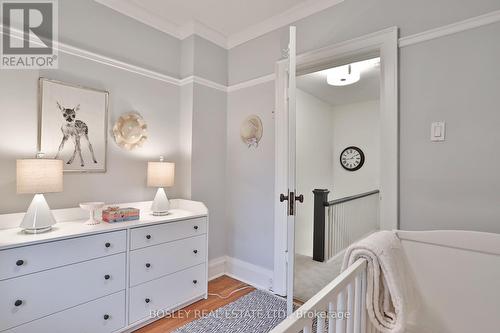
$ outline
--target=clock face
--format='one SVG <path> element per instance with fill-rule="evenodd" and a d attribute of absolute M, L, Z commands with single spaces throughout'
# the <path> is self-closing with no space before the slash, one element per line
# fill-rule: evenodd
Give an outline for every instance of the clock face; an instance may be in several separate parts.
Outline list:
<path fill-rule="evenodd" d="M 358 170 L 363 166 L 365 159 L 364 153 L 361 149 L 357 147 L 352 146 L 344 149 L 340 156 L 340 162 L 343 168 L 349 171 L 354 171 Z"/>

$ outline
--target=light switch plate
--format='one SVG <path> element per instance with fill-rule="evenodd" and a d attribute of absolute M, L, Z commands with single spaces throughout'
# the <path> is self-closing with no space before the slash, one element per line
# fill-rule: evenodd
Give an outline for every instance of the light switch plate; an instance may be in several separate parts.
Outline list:
<path fill-rule="evenodd" d="M 435 142 L 444 141 L 445 141 L 445 124 L 444 120 L 439 122 L 433 122 L 431 125 L 431 141 Z"/>

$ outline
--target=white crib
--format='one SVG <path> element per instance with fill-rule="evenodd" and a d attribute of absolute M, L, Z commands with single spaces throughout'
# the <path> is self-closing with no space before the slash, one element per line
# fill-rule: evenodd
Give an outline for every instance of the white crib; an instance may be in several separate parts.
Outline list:
<path fill-rule="evenodd" d="M 412 329 L 411 333 L 467 333 L 471 332 L 492 333 L 500 332 L 500 234 L 465 231 L 426 231 L 422 232 L 398 231 L 398 233 L 421 299 L 418 327 Z M 368 318 L 365 307 L 365 290 L 366 260 L 360 259 L 301 307 L 292 315 L 275 328 L 271 333 L 297 333 L 302 331 L 306 333 L 371 333 L 375 331 Z M 349 312 L 351 317 L 343 319 L 335 319 L 326 313 Z M 316 315 L 317 325 L 313 324 Z"/>

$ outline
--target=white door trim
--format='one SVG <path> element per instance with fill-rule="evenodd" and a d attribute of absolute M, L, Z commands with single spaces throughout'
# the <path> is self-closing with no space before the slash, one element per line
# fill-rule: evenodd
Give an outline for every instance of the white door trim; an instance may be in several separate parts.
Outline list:
<path fill-rule="evenodd" d="M 399 136 L 398 97 L 398 27 L 392 27 L 384 30 L 306 53 L 297 56 L 297 71 L 302 72 L 309 69 L 318 68 L 324 64 L 366 53 L 378 53 L 381 58 L 381 90 L 380 95 L 381 125 L 381 134 L 380 213 L 381 229 L 390 230 L 398 228 L 399 207 L 398 203 L 399 177 Z M 287 193 L 287 180 L 288 146 L 286 109 L 286 59 L 276 62 L 275 104 L 276 108 L 275 119 L 275 242 L 273 291 L 280 295 L 286 295 L 286 270 L 287 228 L 286 203 L 279 203 L 279 193 Z"/>

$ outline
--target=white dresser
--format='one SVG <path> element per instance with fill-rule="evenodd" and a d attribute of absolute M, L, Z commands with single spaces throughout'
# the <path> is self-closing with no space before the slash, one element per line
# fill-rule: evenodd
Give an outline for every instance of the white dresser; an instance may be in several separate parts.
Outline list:
<path fill-rule="evenodd" d="M 42 332 L 61 333 L 90 333 L 129 332 L 155 320 L 150 313 L 179 309 L 207 296 L 208 214 L 206 207 L 201 203 L 184 200 L 172 200 L 172 209 L 170 215 L 163 217 L 154 217 L 148 211 L 148 203 L 124 204 L 141 208 L 141 220 L 112 224 L 102 223 L 95 226 L 83 225 L 81 209 L 54 210 L 57 221 L 67 220 L 59 224 L 50 232 L 38 235 L 25 235 L 17 228 L 7 228 L 23 215 L 15 214 L 0 216 L 0 248 L 0 333 L 38 333 Z"/>

